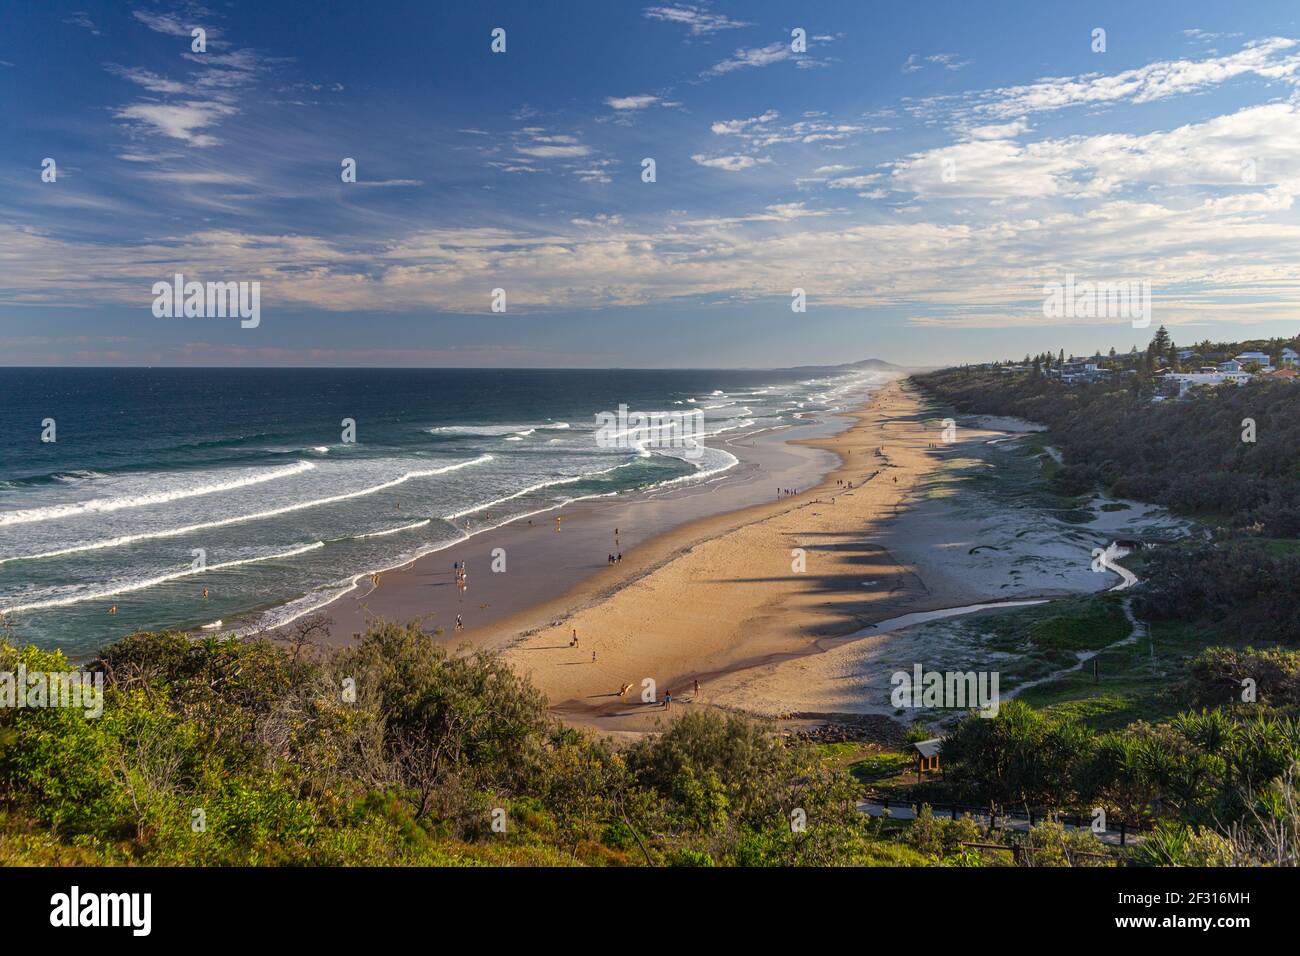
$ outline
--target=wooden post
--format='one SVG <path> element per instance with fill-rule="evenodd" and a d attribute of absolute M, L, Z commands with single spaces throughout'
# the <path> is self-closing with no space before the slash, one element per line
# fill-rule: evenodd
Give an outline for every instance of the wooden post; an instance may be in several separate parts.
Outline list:
<path fill-rule="evenodd" d="M 1120 821 L 1120 843 L 1121 847 L 1126 846 L 1126 825 L 1124 821 Z"/>

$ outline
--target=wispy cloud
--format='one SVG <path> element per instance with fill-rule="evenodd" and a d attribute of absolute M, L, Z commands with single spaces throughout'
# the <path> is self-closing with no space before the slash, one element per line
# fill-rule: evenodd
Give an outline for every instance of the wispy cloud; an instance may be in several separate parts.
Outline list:
<path fill-rule="evenodd" d="M 902 73 L 913 73 L 918 72 L 925 68 L 927 64 L 939 66 L 951 71 L 957 71 L 971 64 L 972 60 L 962 60 L 957 54 L 945 53 L 934 54 L 922 56 L 914 53 L 908 56 L 901 68 Z"/>
<path fill-rule="evenodd" d="M 1042 79 L 1030 84 L 1002 88 L 975 94 L 972 98 L 975 111 L 995 117 L 1010 117 L 1083 105 L 1102 105 L 1126 102 L 1140 104 L 1201 91 L 1239 77 L 1254 76 L 1295 86 L 1300 83 L 1300 53 L 1295 39 L 1274 37 L 1247 45 L 1236 53 L 1197 60 L 1188 59 L 1157 61 L 1141 67 L 1112 74 L 1090 74 Z"/>
<path fill-rule="evenodd" d="M 663 102 L 659 96 L 647 94 L 621 97 L 607 97 L 604 101 L 606 105 L 615 110 L 624 111 L 631 111 L 640 110 Z"/>
<path fill-rule="evenodd" d="M 133 122 L 143 129 L 182 141 L 193 147 L 209 147 L 217 145 L 220 141 L 217 137 L 204 131 L 237 112 L 234 106 L 218 102 L 189 101 L 180 103 L 167 104 L 138 103 L 117 109 L 114 115 L 121 119 Z"/>
<path fill-rule="evenodd" d="M 686 26 L 691 36 L 706 36 L 720 31 L 750 26 L 749 23 L 733 20 L 724 15 L 712 13 L 701 6 L 681 4 L 646 8 L 643 12 L 645 18 Z"/>
<path fill-rule="evenodd" d="M 101 35 L 101 32 L 88 14 L 82 11 L 78 11 L 69 16 L 63 21 L 65 24 L 74 25 L 87 30 L 92 34 L 97 36 Z"/>
<path fill-rule="evenodd" d="M 695 163 L 708 168 L 719 169 L 731 172 L 737 172 L 752 168 L 757 165 L 771 162 L 770 158 L 745 155 L 724 155 L 711 157 L 701 154 L 694 154 L 691 158 Z"/>
<path fill-rule="evenodd" d="M 789 43 L 778 42 L 762 47 L 737 49 L 730 57 L 715 64 L 701 75 L 708 77 L 714 77 L 723 75 L 742 69 L 762 67 L 777 63 L 795 59 L 796 55 L 792 50 Z"/>

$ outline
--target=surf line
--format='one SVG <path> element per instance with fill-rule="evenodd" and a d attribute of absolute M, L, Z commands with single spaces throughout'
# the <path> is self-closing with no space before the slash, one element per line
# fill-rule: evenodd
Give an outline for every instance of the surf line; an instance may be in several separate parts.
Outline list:
<path fill-rule="evenodd" d="M 181 536 L 195 532 L 250 521 L 254 521 L 372 494 L 417 478 L 435 476 L 492 460 L 493 455 L 485 454 L 476 458 L 441 468 L 409 472 L 393 480 L 355 491 L 286 506 L 276 509 L 153 532 L 148 532 L 81 544 L 37 554 L 0 558 L 0 565 L 16 561 L 41 560 L 89 551 L 122 546 L 140 541 Z"/>
<path fill-rule="evenodd" d="M 64 598 L 51 599 L 0 609 L 0 615 L 4 615 L 53 607 L 61 607 L 92 600 L 109 598 L 120 594 L 143 590 L 180 578 L 260 562 L 292 557 L 324 547 L 323 542 L 318 541 L 288 551 L 262 556 L 217 563 L 197 568 L 191 568 L 121 586 L 110 590 Z"/>
<path fill-rule="evenodd" d="M 233 490 L 296 475 L 315 468 L 310 462 L 301 461 L 284 467 L 256 472 L 225 482 L 119 498 L 98 498 L 87 501 L 0 513 L 0 526 L 49 521 L 67 517 L 103 513 L 164 503 Z"/>

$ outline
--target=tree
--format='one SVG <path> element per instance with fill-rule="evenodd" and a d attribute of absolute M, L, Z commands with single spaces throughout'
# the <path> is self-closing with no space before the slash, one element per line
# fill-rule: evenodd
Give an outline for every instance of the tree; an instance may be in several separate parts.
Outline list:
<path fill-rule="evenodd" d="M 1156 357 L 1162 357 L 1168 354 L 1172 343 L 1169 334 L 1162 324 L 1158 329 L 1152 341 L 1152 351 Z"/>

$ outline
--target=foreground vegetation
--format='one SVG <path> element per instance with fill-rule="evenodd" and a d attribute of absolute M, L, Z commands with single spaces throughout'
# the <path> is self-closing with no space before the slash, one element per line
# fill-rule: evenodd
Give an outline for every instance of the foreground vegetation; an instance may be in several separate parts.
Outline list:
<path fill-rule="evenodd" d="M 105 675 L 105 704 L 98 720 L 71 708 L 0 709 L 0 863 L 220 864 L 241 865 L 479 864 L 712 865 L 919 864 L 928 859 L 905 844 L 879 836 L 878 825 L 855 808 L 860 789 L 851 776 L 826 765 L 812 745 L 790 743 L 738 717 L 687 713 L 662 732 L 623 752 L 564 727 L 549 716 L 541 694 L 491 655 L 451 656 L 415 626 L 373 625 L 358 645 L 330 654 L 316 653 L 307 641 L 211 639 L 196 643 L 179 634 L 137 634 L 107 648 L 91 667 Z M 65 671 L 69 666 L 59 653 L 0 645 L 0 671 Z"/>
<path fill-rule="evenodd" d="M 91 667 L 105 676 L 105 708 L 97 719 L 70 708 L 0 708 L 0 864 L 368 865 L 1011 865 L 1113 865 L 1119 858 L 1087 834 L 1049 821 L 1026 834 L 988 834 L 977 821 L 940 819 L 925 808 L 914 822 L 872 818 L 858 808 L 870 789 L 908 764 L 905 755 L 883 751 L 846 765 L 840 749 L 787 739 L 740 717 L 693 711 L 623 751 L 565 727 L 548 715 L 542 695 L 491 655 L 451 656 L 413 625 L 376 624 L 355 647 L 326 654 L 304 641 L 211 639 L 196 643 L 179 634 L 138 634 L 106 649 Z M 914 792 L 920 803 L 972 799 L 1006 807 L 1100 805 L 1134 820 L 1165 821 L 1165 829 L 1128 855 L 1137 863 L 1274 862 L 1270 825 L 1294 836 L 1297 817 L 1286 774 L 1300 753 L 1300 724 L 1280 714 L 1300 697 L 1300 662 L 1274 653 L 1263 660 L 1222 655 L 1199 662 L 1195 693 L 1215 701 L 1243 669 L 1272 675 L 1260 688 L 1267 713 L 1186 715 L 1173 723 L 1092 738 L 1073 720 L 1011 703 L 994 720 L 966 719 L 944 748 L 949 779 Z M 0 644 L 0 671 L 63 671 L 69 666 L 60 653 Z M 1025 851 L 1014 858 L 973 844 L 1016 843 Z"/>

